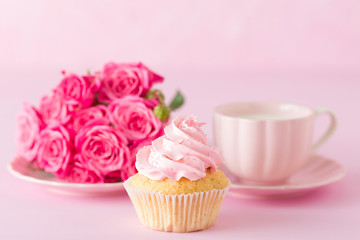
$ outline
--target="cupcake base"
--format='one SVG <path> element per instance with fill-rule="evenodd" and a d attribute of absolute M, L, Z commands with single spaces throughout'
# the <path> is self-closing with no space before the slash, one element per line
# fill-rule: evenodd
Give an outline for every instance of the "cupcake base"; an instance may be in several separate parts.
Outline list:
<path fill-rule="evenodd" d="M 137 214 L 142 224 L 151 229 L 170 232 L 189 232 L 207 229 L 215 223 L 223 201 L 228 190 L 229 186 L 224 189 L 216 189 L 204 192 L 200 192 L 191 194 L 170 195 L 134 188 L 129 185 L 130 178 L 123 184 L 135 208 Z"/>

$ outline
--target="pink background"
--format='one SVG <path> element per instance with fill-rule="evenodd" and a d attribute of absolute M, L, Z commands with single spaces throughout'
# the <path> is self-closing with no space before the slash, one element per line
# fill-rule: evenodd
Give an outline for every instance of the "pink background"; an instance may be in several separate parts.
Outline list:
<path fill-rule="evenodd" d="M 360 220 L 360 155 L 358 146 L 360 141 L 359 115 L 360 91 L 360 5 L 357 1 L 135 1 L 13 1 L 0 1 L 0 102 L 2 111 L 0 144 L 3 155 L 0 168 L 0 239 L 111 239 L 119 239 L 123 237 L 169 239 L 183 238 L 212 239 L 218 238 L 241 239 L 357 239 L 360 234 L 358 224 Z M 334 137 L 318 152 L 340 162 L 347 169 L 347 177 L 341 181 L 304 197 L 279 201 L 246 200 L 227 197 L 215 226 L 206 231 L 184 235 L 163 233 L 147 230 L 141 226 L 126 194 L 109 197 L 79 198 L 53 194 L 33 185 L 14 178 L 7 173 L 6 164 L 15 156 L 14 131 L 14 118 L 24 100 L 37 105 L 41 96 L 49 91 L 60 79 L 60 69 L 82 73 L 88 69 L 97 70 L 108 60 L 121 61 L 142 61 L 151 68 L 165 76 L 166 81 L 161 87 L 169 98 L 179 88 L 186 94 L 187 104 L 177 113 L 194 114 L 209 124 L 204 128 L 212 142 L 211 117 L 213 108 L 219 104 L 232 101 L 265 100 L 295 102 L 317 107 L 330 107 L 339 117 L 339 127 Z M 324 130 L 328 119 L 324 118 L 317 123 L 317 136 Z"/>

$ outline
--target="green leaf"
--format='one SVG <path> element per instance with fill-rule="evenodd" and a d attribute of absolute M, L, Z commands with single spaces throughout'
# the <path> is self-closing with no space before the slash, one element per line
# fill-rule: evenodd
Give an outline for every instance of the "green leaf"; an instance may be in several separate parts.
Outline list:
<path fill-rule="evenodd" d="M 182 92 L 178 91 L 177 92 L 175 96 L 171 102 L 170 104 L 170 108 L 171 110 L 175 110 L 179 108 L 183 105 L 184 101 L 184 96 L 180 93 Z"/>

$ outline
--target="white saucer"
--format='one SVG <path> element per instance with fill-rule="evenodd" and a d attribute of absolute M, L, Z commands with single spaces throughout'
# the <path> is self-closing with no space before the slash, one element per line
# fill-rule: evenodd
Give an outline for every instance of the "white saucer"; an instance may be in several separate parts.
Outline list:
<path fill-rule="evenodd" d="M 65 194 L 78 195 L 98 195 L 111 194 L 124 191 L 123 182 L 111 183 L 85 184 L 77 183 L 70 183 L 62 181 L 58 179 L 53 175 L 40 170 L 35 169 L 31 164 L 22 158 L 18 157 L 8 164 L 8 169 L 10 173 L 16 177 L 26 181 L 34 183 L 45 186 L 48 189 L 52 191 Z"/>
<path fill-rule="evenodd" d="M 335 182 L 341 179 L 345 176 L 345 171 L 343 167 L 335 161 L 319 155 L 315 155 L 311 157 L 310 163 L 294 174 L 289 178 L 287 182 L 281 185 L 273 185 L 269 186 L 263 185 L 251 185 L 242 183 L 240 179 L 236 177 L 225 168 L 222 169 L 226 174 L 232 183 L 230 188 L 229 195 L 236 197 L 247 198 L 263 198 L 267 199 L 276 198 L 284 198 L 298 196 L 324 186 Z"/>

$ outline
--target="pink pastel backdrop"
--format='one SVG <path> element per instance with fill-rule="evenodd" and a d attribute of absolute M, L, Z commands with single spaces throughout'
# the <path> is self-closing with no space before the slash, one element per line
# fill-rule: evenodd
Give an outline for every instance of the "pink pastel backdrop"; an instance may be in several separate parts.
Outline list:
<path fill-rule="evenodd" d="M 208 123 L 205 129 L 212 143 L 211 112 L 216 105 L 227 102 L 257 100 L 287 101 L 309 105 L 315 108 L 325 106 L 335 110 L 339 119 L 339 127 L 333 138 L 321 149 L 320 153 L 336 160 L 345 166 L 348 175 L 344 180 L 301 198 L 278 201 L 241 200 L 229 197 L 225 201 L 216 225 L 209 230 L 186 235 L 186 238 L 209 239 L 325 239 L 356 239 L 360 234 L 358 223 L 360 219 L 360 154 L 359 150 L 360 136 L 359 120 L 360 88 L 360 5 L 357 1 L 137 1 L 0 1 L 0 101 L 2 113 L 0 128 L 1 133 L 0 144 L 3 156 L 0 163 L 0 239 L 104 239 L 138 238 L 181 239 L 185 235 L 154 232 L 141 227 L 126 194 L 111 197 L 79 198 L 57 195 L 16 179 L 8 174 L 5 165 L 15 156 L 14 131 L 15 115 L 25 100 L 37 105 L 41 95 L 49 91 L 60 79 L 60 70 L 64 69 L 80 73 L 101 68 L 106 61 L 142 61 L 154 70 L 164 75 L 166 79 L 161 87 L 169 97 L 179 88 L 186 94 L 187 103 L 177 114 L 195 114 Z M 320 118 L 317 127 L 317 136 L 326 128 L 327 118 Z"/>

